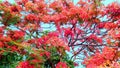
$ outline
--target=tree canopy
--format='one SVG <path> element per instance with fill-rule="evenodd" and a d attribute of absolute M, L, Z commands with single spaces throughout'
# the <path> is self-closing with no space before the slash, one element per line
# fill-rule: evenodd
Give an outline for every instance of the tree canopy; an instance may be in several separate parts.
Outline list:
<path fill-rule="evenodd" d="M 12 4 L 7 1 L 0 2 L 0 68 L 74 68 L 80 64 L 78 63 L 82 63 L 86 68 L 107 68 L 105 67 L 114 68 L 119 68 L 120 66 L 120 34 L 120 4 L 116 1 L 106 6 L 103 4 L 103 0 L 79 0 L 75 5 L 73 1 L 74 0 L 15 0 L 15 4 Z M 46 23 L 48 26 L 47 28 L 45 25 Z M 82 59 L 82 62 L 78 61 Z M 48 30 L 43 30 L 46 29 Z"/>

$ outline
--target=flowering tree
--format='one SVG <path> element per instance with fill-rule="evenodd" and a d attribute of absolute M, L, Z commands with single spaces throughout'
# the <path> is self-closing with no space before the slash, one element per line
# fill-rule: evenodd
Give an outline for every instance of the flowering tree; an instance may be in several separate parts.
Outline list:
<path fill-rule="evenodd" d="M 86 68 L 95 68 L 106 67 L 119 68 L 120 66 L 119 60 L 120 54 L 119 48 L 120 32 L 119 26 L 120 20 L 119 21 L 120 15 L 120 5 L 116 2 L 114 2 L 106 6 L 105 7 L 103 3 L 102 5 L 102 0 L 81 0 L 76 4 L 71 0 L 47 0 L 49 1 L 43 0 L 15 0 L 16 4 L 12 4 L 7 1 L 1 2 L 0 5 L 0 25 L 1 23 L 0 30 L 0 67 L 3 68 L 7 67 L 11 68 L 73 68 L 78 65 L 78 64 L 77 60 L 81 60 L 81 55 L 84 56 L 83 64 L 84 64 Z M 57 30 L 51 31 L 44 31 L 45 28 L 42 25 L 43 23 L 55 26 L 54 28 L 48 27 L 46 28 L 49 29 L 55 29 Z"/>

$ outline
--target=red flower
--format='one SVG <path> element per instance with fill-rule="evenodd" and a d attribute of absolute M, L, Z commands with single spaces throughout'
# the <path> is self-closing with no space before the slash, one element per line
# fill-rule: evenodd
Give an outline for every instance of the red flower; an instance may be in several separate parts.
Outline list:
<path fill-rule="evenodd" d="M 98 67 L 94 64 L 89 64 L 89 66 L 88 64 L 86 68 L 96 68 Z"/>
<path fill-rule="evenodd" d="M 18 39 L 22 38 L 23 36 L 24 38 L 25 33 L 21 31 L 14 31 L 13 38 Z"/>
<path fill-rule="evenodd" d="M 92 57 L 85 59 L 83 63 L 88 67 L 86 68 L 95 68 L 93 67 L 97 68 L 95 67 L 98 66 L 102 65 L 108 61 L 109 59 L 111 62 L 111 59 L 112 61 L 115 56 L 115 50 L 113 48 L 105 47 L 104 47 L 102 51 L 102 53 L 98 52 L 95 53 Z"/>
<path fill-rule="evenodd" d="M 46 58 L 50 58 L 50 52 L 45 52 L 45 55 L 48 57 Z"/>
<path fill-rule="evenodd" d="M 65 29 L 64 37 L 65 36 L 66 37 L 70 36 L 69 35 L 73 37 L 74 35 L 72 31 L 72 30 L 69 29 L 71 28 L 69 28 Z"/>
<path fill-rule="evenodd" d="M 37 15 L 36 17 L 34 14 L 29 14 L 26 16 L 26 20 L 31 21 L 38 21 Z"/>
<path fill-rule="evenodd" d="M 47 36 L 52 37 L 54 36 L 58 37 L 59 35 L 59 33 L 57 32 L 51 32 L 47 34 L 49 35 Z"/>
<path fill-rule="evenodd" d="M 0 47 L 1 49 L 4 45 L 3 42 L 0 41 Z"/>
<path fill-rule="evenodd" d="M 22 61 L 24 62 L 20 62 L 19 65 L 15 68 L 36 68 L 27 61 Z"/>
<path fill-rule="evenodd" d="M 116 34 L 115 37 L 116 39 L 120 39 L 120 34 Z"/>
<path fill-rule="evenodd" d="M 40 38 L 38 38 L 36 44 L 37 42 L 37 46 L 46 45 L 46 43 L 49 38 L 48 36 L 44 36 Z"/>
<path fill-rule="evenodd" d="M 17 51 L 18 50 L 17 46 L 11 46 L 10 49 L 11 47 L 12 51 Z"/>
<path fill-rule="evenodd" d="M 116 62 L 113 62 L 112 65 L 114 68 L 119 68 L 120 66 L 120 64 Z"/>
<path fill-rule="evenodd" d="M 48 38 L 50 39 L 45 43 L 50 44 L 56 47 L 62 47 L 66 50 L 70 51 L 70 49 L 63 40 L 57 37 L 50 37 L 52 38 Z"/>
<path fill-rule="evenodd" d="M 100 29 L 104 28 L 105 24 L 106 23 L 100 23 L 96 26 Z"/>
<path fill-rule="evenodd" d="M 11 40 L 12 39 L 8 36 L 9 37 L 2 37 L 1 40 L 5 42 L 10 42 Z"/>
<path fill-rule="evenodd" d="M 59 62 L 56 66 L 56 68 L 68 68 L 67 64 L 64 62 Z"/>
<path fill-rule="evenodd" d="M 116 28 L 118 25 L 114 23 L 110 22 L 109 22 L 107 23 L 106 23 L 104 27 L 107 29 L 109 29 Z"/>
<path fill-rule="evenodd" d="M 46 15 L 42 16 L 41 20 L 46 23 L 50 22 L 51 18 L 51 16 L 49 15 Z"/>
<path fill-rule="evenodd" d="M 26 4 L 28 1 L 29 0 L 22 0 L 22 3 Z"/>
<path fill-rule="evenodd" d="M 94 40 L 98 41 L 96 42 L 102 43 L 102 38 L 95 36 L 97 35 L 91 34 L 88 38 L 88 40 L 92 40 L 90 39 Z"/>
<path fill-rule="evenodd" d="M 3 28 L 1 26 L 0 28 L 0 33 L 4 32 L 3 31 Z"/>
<path fill-rule="evenodd" d="M 0 37 L 4 36 L 3 35 L 3 29 L 4 28 L 0 27 Z"/>
<path fill-rule="evenodd" d="M 19 6 L 10 6 L 10 11 L 13 12 L 19 12 L 23 9 Z"/>
<path fill-rule="evenodd" d="M 105 59 L 112 60 L 113 60 L 113 59 L 115 55 L 115 50 L 111 48 L 107 47 L 104 47 L 103 50 L 103 54 L 101 55 L 103 55 Z"/>
<path fill-rule="evenodd" d="M 53 1 L 55 2 L 51 3 L 49 7 L 53 9 L 57 9 L 55 8 L 59 7 L 59 3 L 57 1 Z"/>

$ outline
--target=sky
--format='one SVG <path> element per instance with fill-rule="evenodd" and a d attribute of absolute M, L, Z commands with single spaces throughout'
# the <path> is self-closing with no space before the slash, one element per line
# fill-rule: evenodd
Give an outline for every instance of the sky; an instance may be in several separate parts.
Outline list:
<path fill-rule="evenodd" d="M 120 3 L 120 0 L 105 0 L 102 2 L 106 5 L 107 5 L 112 2 L 117 1 Z M 8 0 L 9 2 L 14 3 L 15 3 L 14 0 Z M 81 65 L 78 67 L 75 68 L 86 68 Z M 76 3 L 80 0 L 74 0 L 74 3 Z M 44 26 L 43 24 L 43 27 L 48 26 L 46 23 Z M 0 0 L 0 1 L 4 1 L 2 0 Z M 81 63 L 81 62 L 80 61 L 80 63 Z"/>

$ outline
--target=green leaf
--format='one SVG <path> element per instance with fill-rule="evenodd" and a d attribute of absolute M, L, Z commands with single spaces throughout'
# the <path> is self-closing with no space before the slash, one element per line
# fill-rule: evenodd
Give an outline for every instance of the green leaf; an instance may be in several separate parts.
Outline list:
<path fill-rule="evenodd" d="M 5 56 L 9 54 L 9 52 L 4 52 L 3 55 L 5 55 Z"/>
<path fill-rule="evenodd" d="M 83 20 L 80 18 L 78 18 L 79 24 L 83 23 Z"/>
<path fill-rule="evenodd" d="M 4 0 L 0 0 L 0 3 L 4 2 L 2 1 Z"/>
<path fill-rule="evenodd" d="M 28 51 L 29 54 L 33 53 L 33 51 L 31 47 L 30 46 L 26 46 L 28 47 L 25 47 L 26 51 Z"/>
<path fill-rule="evenodd" d="M 10 18 L 8 22 L 8 25 L 13 25 L 17 23 L 19 20 L 20 22 L 20 17 L 19 16 L 15 16 L 11 18 Z"/>
<path fill-rule="evenodd" d="M 99 0 L 95 0 L 96 4 L 99 6 L 101 6 L 101 2 Z"/>
<path fill-rule="evenodd" d="M 5 50 L 2 48 L 0 48 L 0 50 Z"/>
<path fill-rule="evenodd" d="M 13 42 L 9 42 L 6 44 L 10 45 L 14 45 L 14 43 Z"/>

